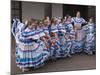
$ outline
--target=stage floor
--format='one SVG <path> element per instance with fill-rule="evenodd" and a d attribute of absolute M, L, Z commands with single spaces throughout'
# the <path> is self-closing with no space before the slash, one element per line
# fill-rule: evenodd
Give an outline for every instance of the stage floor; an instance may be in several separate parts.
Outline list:
<path fill-rule="evenodd" d="M 59 59 L 55 61 L 50 61 L 52 60 L 47 61 L 45 65 L 44 66 L 40 68 L 35 70 L 33 69 L 31 69 L 31 70 L 27 72 L 23 72 L 16 66 L 15 59 L 15 43 L 13 39 L 12 43 L 11 52 L 11 71 L 12 75 L 15 75 L 17 73 L 18 74 L 27 73 L 25 74 L 30 73 L 37 73 L 52 72 L 56 72 L 65 71 L 69 71 L 84 70 L 91 70 L 89 69 L 93 70 L 91 69 L 96 69 L 96 55 L 87 55 L 84 53 L 72 55 L 72 57 L 70 58 L 67 57 L 62 59 Z"/>

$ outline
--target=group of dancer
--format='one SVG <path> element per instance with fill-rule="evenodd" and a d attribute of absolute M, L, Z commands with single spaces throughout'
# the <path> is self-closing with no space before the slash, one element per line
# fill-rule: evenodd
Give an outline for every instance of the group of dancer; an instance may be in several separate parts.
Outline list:
<path fill-rule="evenodd" d="M 31 19 L 27 20 L 25 23 L 21 23 L 19 19 L 13 19 L 12 30 L 13 36 L 15 37 L 16 43 L 16 63 L 18 67 L 24 71 L 28 70 L 28 68 L 32 67 L 36 69 L 37 68 L 41 67 L 46 63 L 44 62 L 51 59 L 55 59 L 54 60 L 58 58 L 72 57 L 73 54 L 77 53 L 84 52 L 87 54 L 92 55 L 94 51 L 95 53 L 96 39 L 96 26 L 93 21 L 93 18 L 90 18 L 89 21 L 85 21 L 85 19 L 84 19 L 80 16 L 80 12 L 79 11 L 76 13 L 76 17 L 71 17 L 70 15 L 66 15 L 64 19 L 63 19 L 60 17 L 55 17 L 50 19 L 49 17 L 44 18 L 43 20 Z"/>

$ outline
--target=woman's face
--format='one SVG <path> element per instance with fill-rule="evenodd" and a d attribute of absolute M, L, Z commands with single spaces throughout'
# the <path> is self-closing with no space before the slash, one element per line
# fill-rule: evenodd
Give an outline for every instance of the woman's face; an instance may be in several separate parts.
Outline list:
<path fill-rule="evenodd" d="M 49 22 L 48 20 L 44 22 L 45 27 L 46 26 L 50 25 L 50 20 Z"/>
<path fill-rule="evenodd" d="M 80 12 L 77 12 L 76 17 L 80 18 Z"/>
<path fill-rule="evenodd" d="M 71 16 L 69 16 L 67 20 L 67 21 L 71 22 Z"/>
<path fill-rule="evenodd" d="M 31 29 L 35 28 L 35 23 L 33 23 L 28 27 Z"/>
<path fill-rule="evenodd" d="M 57 20 L 54 20 L 54 25 L 56 25 L 57 24 Z"/>
<path fill-rule="evenodd" d="M 50 19 L 47 15 L 46 20 L 50 20 Z"/>
<path fill-rule="evenodd" d="M 92 17 L 91 19 L 90 17 L 89 22 L 92 23 L 93 21 Z"/>
<path fill-rule="evenodd" d="M 59 18 L 57 21 L 57 24 L 61 23 L 61 20 Z"/>

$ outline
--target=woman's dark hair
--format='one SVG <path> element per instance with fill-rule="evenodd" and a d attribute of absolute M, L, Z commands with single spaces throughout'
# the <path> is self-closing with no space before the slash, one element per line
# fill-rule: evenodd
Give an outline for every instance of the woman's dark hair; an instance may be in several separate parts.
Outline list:
<path fill-rule="evenodd" d="M 94 18 L 93 17 L 89 17 L 88 20 L 92 19 L 93 22 L 94 20 Z"/>
<path fill-rule="evenodd" d="M 31 24 L 36 22 L 36 19 L 31 18 L 30 20 L 29 18 L 27 25 L 31 25 Z"/>
<path fill-rule="evenodd" d="M 51 24 L 55 22 L 55 18 L 52 18 L 51 20 Z"/>
<path fill-rule="evenodd" d="M 66 20 L 72 15 L 67 14 L 66 16 Z"/>

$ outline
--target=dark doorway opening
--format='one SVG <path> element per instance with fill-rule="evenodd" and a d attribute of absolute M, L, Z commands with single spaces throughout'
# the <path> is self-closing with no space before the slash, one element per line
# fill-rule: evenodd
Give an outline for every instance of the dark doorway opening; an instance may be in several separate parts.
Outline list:
<path fill-rule="evenodd" d="M 76 12 L 79 11 L 81 12 L 81 16 L 86 20 L 88 20 L 89 17 L 94 17 L 95 19 L 96 14 L 95 16 L 96 13 L 95 12 L 96 10 L 95 9 L 96 7 L 95 6 L 91 6 L 81 5 L 75 5 L 63 4 L 63 17 L 67 14 L 71 15 L 72 17 L 75 16 L 76 16 Z"/>

